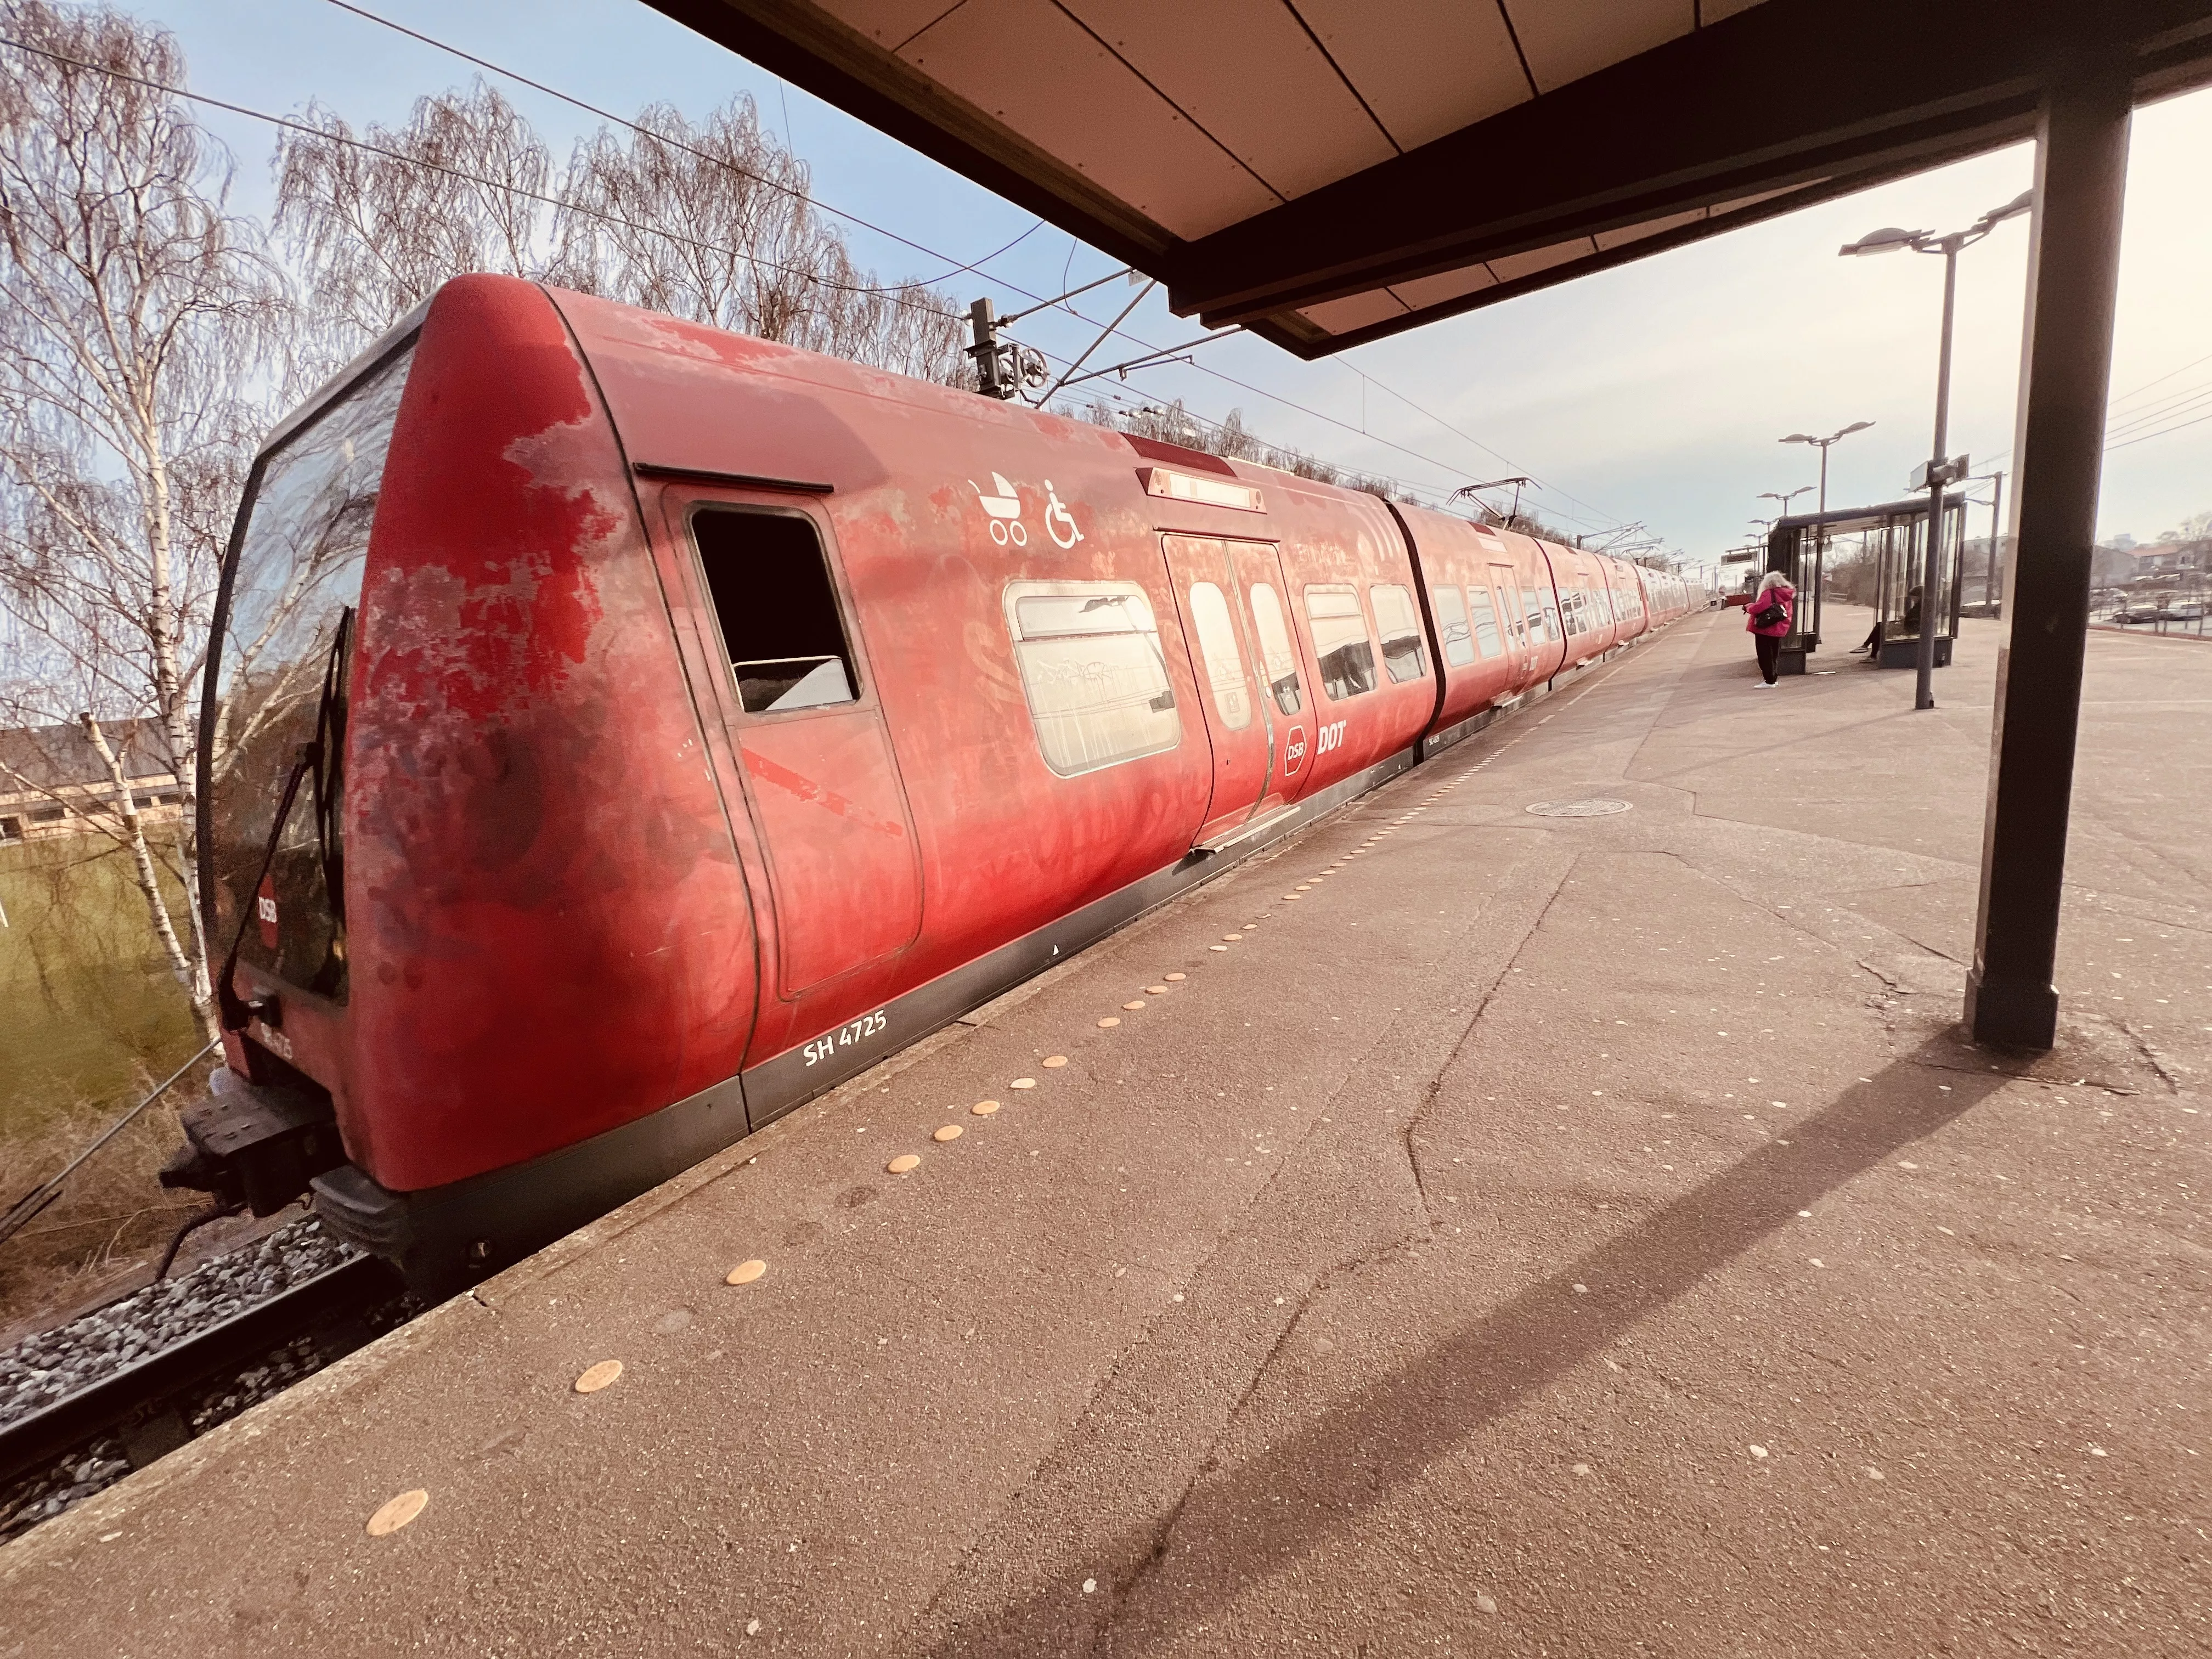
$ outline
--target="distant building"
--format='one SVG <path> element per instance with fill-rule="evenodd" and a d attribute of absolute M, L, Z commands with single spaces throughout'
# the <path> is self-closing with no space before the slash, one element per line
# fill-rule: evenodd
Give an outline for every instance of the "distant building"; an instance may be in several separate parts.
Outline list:
<path fill-rule="evenodd" d="M 96 819 L 119 829 L 115 787 L 101 758 L 81 729 L 73 724 L 0 729 L 0 845 L 88 832 Z M 183 791 L 179 780 L 159 757 L 158 732 L 151 721 L 106 722 L 102 729 L 121 760 L 141 818 L 150 825 L 173 823 L 181 816 Z"/>

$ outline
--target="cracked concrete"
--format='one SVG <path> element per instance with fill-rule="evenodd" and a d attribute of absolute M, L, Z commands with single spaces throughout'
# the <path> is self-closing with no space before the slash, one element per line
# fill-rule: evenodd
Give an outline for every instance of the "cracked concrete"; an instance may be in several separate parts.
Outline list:
<path fill-rule="evenodd" d="M 2059 1051 L 2041 1058 L 1982 1054 L 1952 1030 L 1971 941 L 1993 630 L 1972 624 L 1935 721 L 1911 714 L 1911 678 L 1852 668 L 1756 694 L 1739 618 L 1731 612 L 1680 627 L 801 1111 L 0 1551 L 0 1654 L 978 1654 L 2197 1653 L 2208 1645 L 2205 1188 L 2212 1000 L 2201 808 L 2212 795 L 2212 655 L 2094 637 Z M 1609 818 L 1536 818 L 1524 808 L 1574 793 L 1630 801 Z M 412 1486 L 431 1501 L 404 1532 L 369 1540 L 366 1516 Z M 626 1365 L 613 1388 L 577 1396 L 574 1377 L 604 1358 Z M 721 1275 L 755 1255 L 769 1271 L 742 1288 Z"/>

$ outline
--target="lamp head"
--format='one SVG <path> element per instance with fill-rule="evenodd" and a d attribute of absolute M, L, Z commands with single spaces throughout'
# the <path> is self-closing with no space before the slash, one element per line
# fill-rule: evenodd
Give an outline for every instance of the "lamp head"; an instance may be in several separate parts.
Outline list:
<path fill-rule="evenodd" d="M 1835 435 L 1838 438 L 1870 428 L 1876 422 L 1870 421 L 1861 421 L 1853 423 L 1842 429 Z"/>
<path fill-rule="evenodd" d="M 1785 443 L 1814 443 L 1818 441 L 1809 434 L 1796 433 L 1781 438 L 1778 441 Z"/>
<path fill-rule="evenodd" d="M 1992 210 L 1982 216 L 1980 224 L 1984 227 L 1990 227 L 2031 210 L 2035 202 L 2035 191 L 2030 187 L 2004 206 Z"/>
<path fill-rule="evenodd" d="M 1881 228 L 1840 249 L 1838 253 L 1843 256 L 1859 256 L 1893 252 L 1917 246 L 1929 233 L 1921 230 L 1910 230 L 1893 226 Z"/>

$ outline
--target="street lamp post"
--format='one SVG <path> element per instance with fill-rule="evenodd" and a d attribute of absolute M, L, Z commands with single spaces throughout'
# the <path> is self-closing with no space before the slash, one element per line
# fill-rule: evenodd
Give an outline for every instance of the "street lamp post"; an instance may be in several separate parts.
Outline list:
<path fill-rule="evenodd" d="M 1854 422 L 1824 438 L 1801 433 L 1790 434 L 1778 441 L 1785 443 L 1803 443 L 1814 446 L 1819 449 L 1820 461 L 1816 514 L 1824 519 L 1826 509 L 1826 478 L 1828 449 L 1844 437 L 1869 428 L 1875 423 L 1869 420 Z M 1825 549 L 1826 529 L 1825 523 L 1820 526 L 1819 538 L 1823 552 Z"/>
<path fill-rule="evenodd" d="M 1946 486 L 1962 480 L 1965 466 L 1954 467 L 1946 453 L 1957 257 L 1961 249 L 1987 237 L 1999 223 L 2030 210 L 2035 194 L 2031 189 L 2001 208 L 1991 210 L 1964 230 L 1942 234 L 1889 226 L 1838 250 L 1843 256 L 1870 255 L 1905 250 L 1943 255 L 1945 269 L 1933 452 L 1925 471 L 1929 507 L 1920 586 L 1922 598 L 1917 659 L 1916 710 L 1931 709 L 1938 580 Z"/>

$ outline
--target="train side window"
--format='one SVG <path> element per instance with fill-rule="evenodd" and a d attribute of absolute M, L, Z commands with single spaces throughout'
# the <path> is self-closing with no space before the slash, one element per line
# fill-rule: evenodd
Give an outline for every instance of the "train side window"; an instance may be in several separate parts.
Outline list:
<path fill-rule="evenodd" d="M 744 710 L 751 714 L 778 713 L 856 702 L 857 678 L 822 544 L 813 520 L 800 513 L 703 506 L 692 514 L 690 529 Z"/>
<path fill-rule="evenodd" d="M 1012 582 L 1005 592 L 1005 611 L 1023 688 L 1043 757 L 1054 774 L 1070 777 L 1176 747 L 1181 738 L 1180 718 L 1152 609 L 1142 587 L 1131 582 Z"/>
<path fill-rule="evenodd" d="M 1533 640 L 1541 641 L 1547 638 L 1546 620 L 1548 612 L 1552 619 L 1554 636 L 1557 629 L 1556 612 L 1547 599 L 1540 599 L 1537 589 L 1525 586 L 1522 590 L 1523 612 Z"/>
<path fill-rule="evenodd" d="M 1371 585 L 1370 592 L 1380 635 L 1384 666 L 1394 682 L 1401 683 L 1426 677 L 1427 668 L 1425 645 L 1416 609 L 1409 591 L 1401 585 Z"/>
<path fill-rule="evenodd" d="M 1474 641 L 1484 659 L 1492 659 L 1501 654 L 1504 646 L 1495 615 L 1492 595 L 1482 584 L 1474 583 L 1468 586 L 1468 593 L 1472 616 Z"/>
<path fill-rule="evenodd" d="M 1448 666 L 1464 666 L 1475 660 L 1475 650 L 1469 629 L 1467 601 L 1459 586 L 1450 585 L 1438 585 L 1431 591 L 1439 630 L 1443 656 Z"/>
<path fill-rule="evenodd" d="M 1282 714 L 1294 716 L 1303 709 L 1303 696 L 1298 671 L 1279 597 L 1269 584 L 1254 584 L 1250 598 L 1258 644 L 1269 692 Z"/>
<path fill-rule="evenodd" d="M 1306 608 L 1325 695 L 1339 702 L 1374 690 L 1376 684 L 1373 647 L 1356 591 L 1348 586 L 1306 588 Z"/>
<path fill-rule="evenodd" d="M 1251 723 L 1253 709 L 1229 602 L 1218 585 L 1202 580 L 1190 588 L 1191 611 L 1216 708 L 1228 730 L 1243 730 Z"/>

